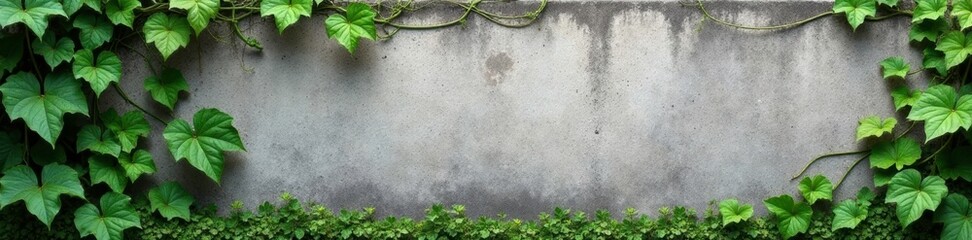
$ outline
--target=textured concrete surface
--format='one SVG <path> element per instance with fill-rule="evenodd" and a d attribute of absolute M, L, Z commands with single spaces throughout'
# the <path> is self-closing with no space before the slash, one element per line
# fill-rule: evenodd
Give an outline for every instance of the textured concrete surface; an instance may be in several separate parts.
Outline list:
<path fill-rule="evenodd" d="M 920 52 L 908 46 L 906 18 L 865 24 L 853 33 L 842 17 L 829 17 L 795 29 L 767 32 L 732 29 L 701 20 L 696 8 L 680 6 L 676 1 L 553 1 L 538 23 L 523 29 L 502 28 L 474 16 L 465 26 L 426 31 L 403 31 L 388 41 L 364 43 L 353 57 L 325 35 L 321 17 L 305 20 L 278 36 L 271 19 L 253 18 L 245 30 L 266 46 L 262 53 L 245 48 L 222 27 L 214 26 L 225 39 L 218 40 L 205 33 L 168 62 L 183 71 L 191 87 L 172 115 L 189 119 L 199 108 L 215 107 L 232 114 L 249 152 L 228 154 L 223 184 L 217 185 L 185 162 L 175 163 L 165 147 L 158 122 L 148 144 L 161 173 L 141 185 L 174 179 L 186 184 L 202 203 L 215 203 L 224 209 L 237 198 L 251 208 L 288 190 L 297 197 L 337 208 L 377 207 L 379 214 L 419 216 L 432 203 L 465 204 L 471 215 L 506 213 L 514 217 L 531 218 L 558 205 L 582 210 L 605 209 L 617 212 L 630 206 L 651 214 L 661 206 L 684 205 L 703 210 L 711 200 L 733 197 L 755 205 L 758 213 L 765 213 L 761 199 L 785 193 L 796 194 L 797 181 L 788 180 L 811 158 L 822 153 L 862 148 L 864 144 L 853 141 L 857 119 L 867 115 L 893 116 L 889 84 L 881 79 L 877 62 L 890 55 L 904 55 L 913 66 L 920 65 Z M 830 9 L 832 3 L 815 1 L 763 2 L 732 1 L 709 4 L 712 13 L 730 21 L 762 25 L 789 22 Z M 136 100 L 162 115 L 169 115 L 141 89 L 142 79 L 151 73 L 139 56 L 123 53 L 125 77 L 121 83 Z M 870 182 L 871 174 L 862 163 L 848 178 L 836 196 L 843 199 Z M 825 160 L 808 171 L 837 179 L 856 157 Z M 456 10 L 432 9 L 413 19 L 431 21 L 448 18 Z M 509 9 L 531 9 L 535 1 L 496 6 Z M 121 109 L 132 109 L 110 94 L 103 102 Z"/>

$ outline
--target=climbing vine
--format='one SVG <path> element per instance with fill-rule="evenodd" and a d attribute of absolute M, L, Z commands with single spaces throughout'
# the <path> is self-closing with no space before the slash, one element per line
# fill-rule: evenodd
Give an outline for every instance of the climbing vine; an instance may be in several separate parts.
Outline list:
<path fill-rule="evenodd" d="M 176 161 L 184 160 L 218 184 L 223 174 L 224 152 L 247 150 L 230 115 L 215 108 L 199 109 L 190 121 L 152 113 L 136 103 L 118 86 L 123 79 L 123 61 L 116 53 L 133 52 L 145 59 L 153 74 L 142 81 L 144 88 L 156 103 L 172 111 L 189 87 L 188 82 L 180 71 L 168 65 L 171 56 L 217 25 L 230 28 L 234 36 L 250 47 L 259 50 L 263 46 L 240 28 L 240 22 L 249 17 L 272 18 L 280 34 L 299 20 L 310 20 L 313 14 L 327 16 L 322 25 L 328 36 L 353 54 L 361 40 L 386 40 L 402 29 L 430 29 L 462 24 L 473 14 L 505 27 L 524 27 L 534 22 L 546 6 L 546 0 L 539 2 L 537 8 L 519 15 L 505 15 L 480 9 L 481 0 L 466 2 L 449 1 L 437 2 L 461 9 L 463 13 L 454 20 L 432 25 L 411 24 L 398 19 L 427 5 L 406 1 L 367 3 L 318 0 L 0 0 L 0 89 L 3 110 L 0 117 L 0 208 L 24 208 L 50 230 L 55 217 L 70 214 L 80 237 L 93 236 L 98 239 L 122 239 L 125 229 L 142 227 L 127 186 L 156 171 L 155 158 L 139 142 L 151 135 L 150 118 L 165 126 L 162 135 L 170 153 Z M 166 182 L 149 190 L 147 196 L 151 212 L 156 212 L 166 219 L 189 219 L 194 198 L 175 182 Z M 113 109 L 100 109 L 98 101 L 112 90 L 136 110 L 120 113 Z M 62 201 L 79 202 L 74 209 L 62 209 Z M 144 44 L 149 52 L 140 51 L 131 44 Z"/>

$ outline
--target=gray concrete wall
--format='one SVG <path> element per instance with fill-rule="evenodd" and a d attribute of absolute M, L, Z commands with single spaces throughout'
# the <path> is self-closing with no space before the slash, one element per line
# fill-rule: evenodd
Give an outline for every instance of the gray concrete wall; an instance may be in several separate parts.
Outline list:
<path fill-rule="evenodd" d="M 761 199 L 785 193 L 796 194 L 797 181 L 788 180 L 811 158 L 822 153 L 863 148 L 853 137 L 857 119 L 867 115 L 893 116 L 888 84 L 881 79 L 877 62 L 890 55 L 903 55 L 915 66 L 920 65 L 920 53 L 907 44 L 907 18 L 865 24 L 853 33 L 842 17 L 829 17 L 799 28 L 769 32 L 746 31 L 700 22 L 702 17 L 693 7 L 684 7 L 673 1 L 554 1 L 536 24 L 522 29 L 502 28 L 474 16 L 464 26 L 425 31 L 404 31 L 387 41 L 363 43 L 353 57 L 325 35 L 322 16 L 305 20 L 278 36 L 271 19 L 253 18 L 244 28 L 266 46 L 261 53 L 246 48 L 219 25 L 212 28 L 226 39 L 218 40 L 205 33 L 168 61 L 185 73 L 192 91 L 178 104 L 173 116 L 189 119 L 199 108 L 215 107 L 232 114 L 249 152 L 228 154 L 224 179 L 219 186 L 185 162 L 176 163 L 166 149 L 157 123 L 148 144 L 160 173 L 145 183 L 180 180 L 203 203 L 215 203 L 224 209 L 237 198 L 251 208 L 286 191 L 302 199 L 323 203 L 333 208 L 377 207 L 379 214 L 419 216 L 432 203 L 465 204 L 471 215 L 507 213 L 514 217 L 531 218 L 558 205 L 582 210 L 605 209 L 617 212 L 630 206 L 651 214 L 661 206 L 682 205 L 702 209 L 712 200 L 736 197 L 765 213 Z M 789 22 L 829 10 L 832 3 L 815 1 L 763 2 L 733 1 L 709 4 L 712 14 L 737 22 L 762 25 Z M 168 115 L 141 89 L 142 79 L 151 73 L 136 54 L 123 54 L 125 76 L 121 84 L 140 103 L 163 115 Z M 866 163 L 854 170 L 836 197 L 850 197 L 859 187 L 871 185 Z M 829 159 L 809 170 L 836 180 L 856 157 Z M 430 21 L 448 18 L 455 10 L 434 9 L 415 19 Z M 131 109 L 112 94 L 102 102 L 123 109 Z M 536 2 L 522 2 L 497 7 L 526 10 Z"/>

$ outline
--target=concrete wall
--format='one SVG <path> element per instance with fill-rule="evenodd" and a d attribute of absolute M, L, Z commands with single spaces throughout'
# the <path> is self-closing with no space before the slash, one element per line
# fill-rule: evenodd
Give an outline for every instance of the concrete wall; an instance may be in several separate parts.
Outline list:
<path fill-rule="evenodd" d="M 826 18 L 795 29 L 769 32 L 744 31 L 704 22 L 695 8 L 681 6 L 675 1 L 554 1 L 536 24 L 522 29 L 502 28 L 474 16 L 464 26 L 425 31 L 404 31 L 387 41 L 363 43 L 353 57 L 325 35 L 322 16 L 304 20 L 279 36 L 271 19 L 252 18 L 245 31 L 266 46 L 262 53 L 246 48 L 221 26 L 213 27 L 221 41 L 205 33 L 168 61 L 185 73 L 192 91 L 178 104 L 173 116 L 190 119 L 197 109 L 214 106 L 233 115 L 249 152 L 228 154 L 224 179 L 219 186 L 185 162 L 176 163 L 166 149 L 158 122 L 147 144 L 154 155 L 160 173 L 142 185 L 169 180 L 180 180 L 203 203 L 214 203 L 224 209 L 237 198 L 251 208 L 287 190 L 299 198 L 323 203 L 333 208 L 377 207 L 380 215 L 419 215 L 432 203 L 465 204 L 471 215 L 506 213 L 514 217 L 531 218 L 558 205 L 582 210 L 635 208 L 652 213 L 661 206 L 684 205 L 702 209 L 712 200 L 735 197 L 765 213 L 761 199 L 785 193 L 796 194 L 797 181 L 788 181 L 810 158 L 823 153 L 863 148 L 853 137 L 857 119 L 867 115 L 893 116 L 889 84 L 881 79 L 877 62 L 890 55 L 904 55 L 913 66 L 920 65 L 920 52 L 908 46 L 906 17 L 866 24 L 853 33 L 842 16 Z M 731 21 L 761 25 L 789 22 L 829 10 L 832 3 L 815 1 L 764 2 L 732 1 L 708 4 L 712 13 Z M 169 115 L 141 89 L 142 79 L 151 73 L 136 54 L 123 54 L 125 77 L 121 83 L 136 100 L 162 115 Z M 837 198 L 851 197 L 861 186 L 872 185 L 865 161 L 848 177 Z M 809 170 L 836 180 L 857 156 L 827 160 Z M 434 9 L 412 19 L 431 21 L 452 17 L 457 10 Z M 112 94 L 102 102 L 123 109 L 131 109 Z M 537 2 L 496 5 L 508 9 L 529 9 Z"/>

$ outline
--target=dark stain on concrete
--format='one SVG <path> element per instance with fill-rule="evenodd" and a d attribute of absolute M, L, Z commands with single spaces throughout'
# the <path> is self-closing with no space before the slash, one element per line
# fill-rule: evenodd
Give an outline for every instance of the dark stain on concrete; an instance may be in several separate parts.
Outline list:
<path fill-rule="evenodd" d="M 512 69 L 513 65 L 513 61 L 507 53 L 503 52 L 491 55 L 486 61 L 484 74 L 486 78 L 487 85 L 491 86 L 495 86 L 505 81 L 508 72 Z"/>

